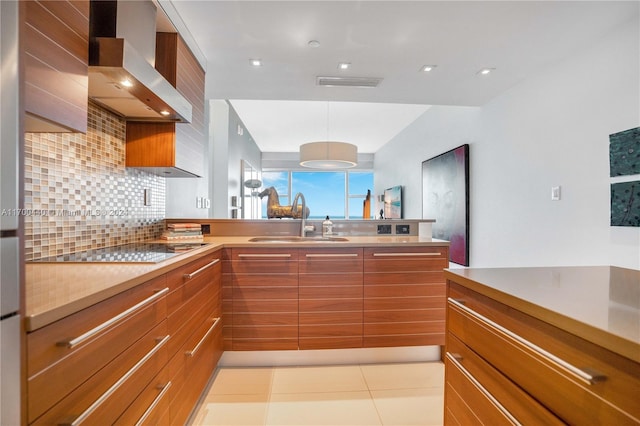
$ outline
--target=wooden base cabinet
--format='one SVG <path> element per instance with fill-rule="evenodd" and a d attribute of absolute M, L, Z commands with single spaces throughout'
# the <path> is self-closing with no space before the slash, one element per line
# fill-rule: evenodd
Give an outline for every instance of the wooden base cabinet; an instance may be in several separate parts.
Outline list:
<path fill-rule="evenodd" d="M 279 350 L 298 349 L 298 249 L 232 248 L 230 257 L 224 264 L 224 273 L 230 282 L 232 294 L 232 313 L 223 320 L 232 327 L 232 350 Z"/>
<path fill-rule="evenodd" d="M 32 332 L 27 335 L 27 423 L 32 424 L 137 424 L 183 424 L 188 418 L 214 370 L 222 351 L 221 310 L 221 252 L 202 257 L 172 271 Z"/>
<path fill-rule="evenodd" d="M 271 350 L 326 349 L 399 346 L 444 345 L 445 313 L 445 284 L 443 269 L 448 266 L 448 245 L 437 246 L 367 247 L 233 248 L 225 250 L 223 270 L 223 330 L 225 350 Z"/>
<path fill-rule="evenodd" d="M 170 357 L 168 367 L 171 387 L 168 391 L 168 398 L 170 402 L 169 424 L 184 424 L 187 420 L 212 374 L 221 355 L 222 341 L 222 290 L 221 285 L 222 253 L 218 251 L 167 274 L 167 284 L 172 291 L 167 295 L 169 310 L 168 320 L 170 329 L 174 332 L 171 345 L 169 345 Z"/>
<path fill-rule="evenodd" d="M 448 284 L 447 333 L 445 364 L 445 424 L 587 424 L 610 425 L 640 424 L 640 406 L 637 402 L 640 385 L 640 365 L 636 362 L 469 289 L 450 280 Z"/>
<path fill-rule="evenodd" d="M 448 265 L 448 246 L 436 247 L 384 247 L 364 249 L 364 319 L 363 342 L 365 347 L 436 345 L 444 345 L 445 319 L 445 282 L 443 271 Z"/>
<path fill-rule="evenodd" d="M 344 249 L 299 249 L 299 349 L 323 349 L 362 348 L 363 301 L 363 248 L 348 248 Z"/>

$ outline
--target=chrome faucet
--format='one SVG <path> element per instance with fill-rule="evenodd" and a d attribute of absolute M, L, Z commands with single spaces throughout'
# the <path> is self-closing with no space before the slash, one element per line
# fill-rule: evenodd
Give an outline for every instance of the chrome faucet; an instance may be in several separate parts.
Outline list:
<path fill-rule="evenodd" d="M 312 232 L 315 228 L 312 226 L 306 227 L 306 203 L 304 195 L 299 191 L 295 196 L 293 200 L 292 207 L 292 213 L 297 212 L 298 204 L 298 200 L 301 199 L 301 227 L 300 236 L 305 237 L 307 232 Z"/>

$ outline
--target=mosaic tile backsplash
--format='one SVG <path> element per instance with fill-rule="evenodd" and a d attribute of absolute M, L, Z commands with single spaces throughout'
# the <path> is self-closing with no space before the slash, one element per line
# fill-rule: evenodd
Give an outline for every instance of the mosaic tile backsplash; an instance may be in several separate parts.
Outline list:
<path fill-rule="evenodd" d="M 71 133 L 25 133 L 25 260 L 31 260 L 86 250 L 142 241 L 159 237 L 164 226 L 165 210 L 165 179 L 139 170 L 125 168 L 125 122 L 117 116 L 91 103 L 89 107 L 87 134 Z M 144 203 L 144 189 L 151 192 L 150 206 Z"/>

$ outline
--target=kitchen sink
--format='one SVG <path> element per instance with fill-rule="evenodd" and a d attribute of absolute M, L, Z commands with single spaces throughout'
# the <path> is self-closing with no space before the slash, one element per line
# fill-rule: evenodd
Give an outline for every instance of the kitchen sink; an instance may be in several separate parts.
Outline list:
<path fill-rule="evenodd" d="M 251 242 L 259 242 L 276 243 L 299 242 L 341 242 L 348 241 L 348 239 L 343 237 L 312 237 L 290 236 L 265 236 L 263 237 L 255 237 L 248 240 Z"/>

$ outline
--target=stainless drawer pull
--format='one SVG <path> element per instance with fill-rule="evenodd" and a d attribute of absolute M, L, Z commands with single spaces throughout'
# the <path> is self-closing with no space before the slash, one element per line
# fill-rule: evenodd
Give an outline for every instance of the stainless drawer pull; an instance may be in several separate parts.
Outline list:
<path fill-rule="evenodd" d="M 172 384 L 170 380 L 165 386 L 161 388 L 162 390 L 143 414 L 140 419 L 136 422 L 135 426 L 141 426 L 151 414 L 155 408 L 157 406 L 168 391 Z"/>
<path fill-rule="evenodd" d="M 89 407 L 72 422 L 69 424 L 72 426 L 78 425 L 83 422 L 110 397 L 134 374 L 169 340 L 170 336 L 168 335 L 158 340 L 157 344 L 115 383 L 104 393 Z"/>
<path fill-rule="evenodd" d="M 108 320 L 83 334 L 73 339 L 66 341 L 57 342 L 56 346 L 63 346 L 68 348 L 72 348 L 80 344 L 106 329 L 107 328 L 145 306 L 151 303 L 162 296 L 169 291 L 168 287 L 161 289 L 151 296 Z"/>
<path fill-rule="evenodd" d="M 306 254 L 307 259 L 308 258 L 334 258 L 347 257 L 351 258 L 354 257 L 358 257 L 357 253 L 334 254 L 323 253 L 325 254 Z"/>
<path fill-rule="evenodd" d="M 497 331 L 526 347 L 556 366 L 560 368 L 587 385 L 591 385 L 597 382 L 606 380 L 606 376 L 597 373 L 590 374 L 583 370 L 578 368 L 564 360 L 538 346 L 495 322 L 464 305 L 456 299 L 449 297 L 448 301 L 461 310 L 476 318 Z"/>
<path fill-rule="evenodd" d="M 429 256 L 441 256 L 441 252 L 431 252 L 427 253 L 415 252 L 403 252 L 393 253 L 389 252 L 391 253 L 373 253 L 374 258 L 375 257 L 406 257 Z"/>
<path fill-rule="evenodd" d="M 240 258 L 291 258 L 292 255 L 287 253 L 283 253 L 285 254 L 238 254 L 239 259 Z"/>
<path fill-rule="evenodd" d="M 210 328 L 205 334 L 202 338 L 192 350 L 184 352 L 186 353 L 184 354 L 191 357 L 195 356 L 196 352 L 198 351 L 200 347 L 215 328 L 219 322 L 221 318 L 219 316 L 217 319 L 216 317 L 214 322 Z"/>
<path fill-rule="evenodd" d="M 466 377 L 508 420 L 512 423 L 516 425 L 522 425 L 489 391 L 467 370 L 463 367 L 454 354 L 447 352 L 446 356 Z"/>
<path fill-rule="evenodd" d="M 220 259 L 216 259 L 191 273 L 183 275 L 184 279 L 189 280 L 201 273 L 210 267 L 220 262 Z"/>

